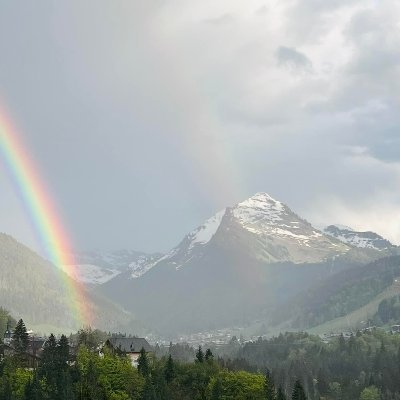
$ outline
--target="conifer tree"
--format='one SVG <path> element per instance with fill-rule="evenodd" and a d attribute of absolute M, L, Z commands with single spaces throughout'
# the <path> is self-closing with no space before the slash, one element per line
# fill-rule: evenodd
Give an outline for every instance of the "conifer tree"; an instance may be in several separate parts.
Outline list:
<path fill-rule="evenodd" d="M 170 354 L 167 360 L 164 372 L 166 382 L 169 383 L 172 381 L 175 375 L 175 371 L 174 370 L 175 368 L 173 360 L 171 355 Z"/>
<path fill-rule="evenodd" d="M 279 386 L 277 393 L 276 399 L 279 400 L 286 400 L 286 397 L 281 386 Z"/>
<path fill-rule="evenodd" d="M 212 351 L 208 348 L 206 351 L 205 356 L 205 360 L 208 361 L 212 361 L 214 358 Z"/>
<path fill-rule="evenodd" d="M 299 380 L 296 380 L 293 390 L 292 395 L 292 400 L 307 400 L 304 390 Z"/>
<path fill-rule="evenodd" d="M 57 351 L 57 360 L 61 367 L 65 366 L 69 360 L 69 343 L 67 337 L 64 335 L 62 335 L 58 343 L 56 353 Z"/>
<path fill-rule="evenodd" d="M 138 371 L 145 377 L 147 377 L 148 376 L 150 372 L 150 368 L 148 358 L 145 350 L 142 347 L 138 360 Z"/>
<path fill-rule="evenodd" d="M 143 390 L 142 396 L 142 400 L 157 400 L 157 396 L 156 395 L 154 386 L 149 376 L 147 376 Z"/>
<path fill-rule="evenodd" d="M 56 367 L 56 363 L 57 343 L 54 335 L 50 334 L 49 338 L 45 341 L 42 356 L 42 365 L 45 371 L 46 370 L 47 370 L 51 372 Z"/>
<path fill-rule="evenodd" d="M 25 325 L 22 319 L 20 319 L 15 327 L 11 341 L 11 345 L 14 349 L 15 353 L 15 357 L 18 363 L 24 363 L 26 360 L 29 342 L 29 336 Z"/>
<path fill-rule="evenodd" d="M 57 392 L 58 375 L 59 371 L 59 366 L 57 362 L 57 343 L 54 335 L 50 334 L 49 338 L 45 341 L 42 356 L 42 360 L 41 365 L 39 370 L 41 377 L 45 377 L 47 384 L 47 389 L 49 396 L 56 396 Z"/>
<path fill-rule="evenodd" d="M 26 353 L 28 348 L 29 340 L 29 335 L 28 335 L 26 327 L 22 319 L 20 319 L 17 324 L 14 330 L 12 339 L 11 344 L 14 349 L 17 353 Z"/>
<path fill-rule="evenodd" d="M 204 354 L 202 350 L 202 348 L 203 347 L 199 346 L 197 351 L 196 352 L 196 362 L 201 363 L 205 362 L 204 361 Z"/>
<path fill-rule="evenodd" d="M 267 400 L 276 400 L 276 396 L 275 387 L 271 374 L 270 375 L 269 370 L 266 374 L 264 386 L 265 398 Z"/>

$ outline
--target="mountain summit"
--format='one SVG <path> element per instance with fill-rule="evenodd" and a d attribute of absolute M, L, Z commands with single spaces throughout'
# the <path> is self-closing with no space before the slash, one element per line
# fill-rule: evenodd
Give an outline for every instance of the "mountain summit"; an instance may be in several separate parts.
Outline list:
<path fill-rule="evenodd" d="M 319 262 L 339 254 L 345 253 L 349 250 L 348 246 L 335 239 L 325 235 L 295 213 L 285 204 L 276 200 L 266 193 L 258 193 L 235 206 L 232 210 L 232 217 L 243 229 L 256 236 L 259 247 L 258 258 L 268 262 L 276 262 L 289 261 L 294 263 Z"/>
<path fill-rule="evenodd" d="M 348 245 L 332 237 L 321 232 L 296 214 L 285 204 L 275 199 L 266 193 L 260 192 L 232 207 L 228 207 L 217 213 L 184 237 L 180 244 L 173 249 L 165 256 L 159 259 L 152 267 L 162 262 L 172 265 L 178 270 L 195 259 L 201 258 L 211 245 L 215 245 L 230 253 L 239 249 L 249 257 L 268 263 L 282 262 L 305 263 L 322 261 L 334 256 L 345 253 L 350 249 Z"/>
<path fill-rule="evenodd" d="M 265 193 L 258 193 L 243 201 L 220 211 L 185 236 L 177 246 L 156 261 L 142 267 L 146 272 L 139 276 L 129 271 L 120 274 L 97 288 L 103 293 L 132 313 L 149 326 L 156 326 L 164 332 L 199 330 L 213 326 L 230 326 L 259 318 L 259 313 L 275 307 L 279 301 L 305 288 L 325 275 L 352 262 L 351 257 L 354 252 L 364 252 L 320 231 L 292 211 L 288 206 Z M 244 314 L 248 321 L 243 321 Z"/>

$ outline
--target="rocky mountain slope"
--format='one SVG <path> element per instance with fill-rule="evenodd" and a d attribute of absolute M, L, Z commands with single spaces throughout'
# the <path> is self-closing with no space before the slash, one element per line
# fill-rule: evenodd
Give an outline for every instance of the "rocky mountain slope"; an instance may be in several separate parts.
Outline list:
<path fill-rule="evenodd" d="M 99 287 L 101 292 L 122 305 L 148 324 L 165 332 L 191 331 L 238 324 L 245 324 L 256 318 L 267 318 L 270 312 L 291 297 L 337 271 L 361 264 L 382 256 L 377 250 L 356 248 L 318 230 L 296 214 L 286 205 L 265 193 L 259 193 L 233 207 L 222 210 L 184 237 L 180 244 L 158 260 L 148 264 L 146 273 L 134 280 L 130 271 L 122 273 Z"/>
<path fill-rule="evenodd" d="M 296 215 L 289 207 L 265 193 L 257 193 L 257 194 L 231 208 L 227 208 L 220 211 L 197 228 L 185 236 L 181 243 L 167 254 L 154 262 L 149 263 L 148 270 L 160 263 L 167 263 L 172 265 L 178 270 L 203 255 L 208 245 L 218 232 L 218 236 L 224 236 L 224 245 L 240 246 L 247 252 L 249 257 L 268 263 L 284 262 L 303 263 L 314 263 L 330 259 L 335 256 L 347 253 L 351 247 L 331 236 L 322 233 L 305 220 Z"/>
<path fill-rule="evenodd" d="M 368 231 L 364 232 L 356 231 L 349 227 L 340 226 L 336 225 L 330 225 L 324 229 L 324 233 L 337 239 L 346 244 L 360 248 L 368 248 L 378 250 L 392 250 L 397 247 L 385 239 L 381 236 L 374 232 Z"/>

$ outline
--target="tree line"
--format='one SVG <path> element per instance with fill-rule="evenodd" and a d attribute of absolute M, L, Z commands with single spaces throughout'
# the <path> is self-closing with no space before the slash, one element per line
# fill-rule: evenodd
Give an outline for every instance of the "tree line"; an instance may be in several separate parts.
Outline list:
<path fill-rule="evenodd" d="M 271 375 L 258 372 L 238 371 L 224 367 L 209 348 L 204 351 L 201 346 L 195 351 L 195 358 L 193 362 L 180 361 L 173 358 L 172 353 L 158 358 L 154 353 L 147 353 L 142 349 L 139 356 L 137 369 L 132 365 L 131 360 L 122 352 L 117 352 L 105 347 L 98 346 L 96 333 L 90 330 L 81 330 L 77 336 L 77 351 L 72 353 L 68 338 L 64 335 L 57 339 L 52 333 L 46 340 L 38 365 L 32 368 L 28 366 L 27 360 L 29 339 L 25 325 L 21 319 L 15 327 L 11 345 L 15 350 L 12 356 L 3 358 L 0 363 L 0 400 L 130 400 L 286 400 L 287 398 L 282 388 L 276 389 Z M 294 400 L 305 400 L 306 396 L 300 381 L 296 381 L 290 398 Z"/>

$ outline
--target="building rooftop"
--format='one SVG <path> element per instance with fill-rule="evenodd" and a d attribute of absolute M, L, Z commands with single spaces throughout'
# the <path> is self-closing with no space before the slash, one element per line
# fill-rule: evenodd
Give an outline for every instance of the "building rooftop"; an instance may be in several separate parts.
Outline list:
<path fill-rule="evenodd" d="M 143 347 L 146 352 L 153 351 L 150 345 L 145 338 L 134 338 L 136 337 L 130 338 L 123 337 L 119 338 L 117 337 L 113 337 L 107 340 L 114 348 L 117 348 L 122 351 L 128 353 L 136 352 L 140 352 Z"/>

